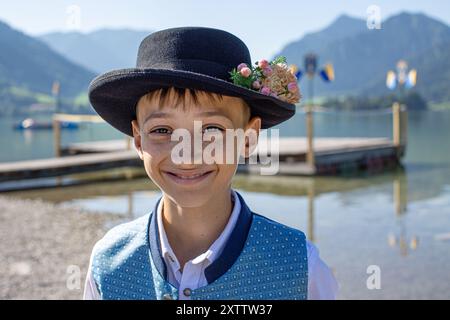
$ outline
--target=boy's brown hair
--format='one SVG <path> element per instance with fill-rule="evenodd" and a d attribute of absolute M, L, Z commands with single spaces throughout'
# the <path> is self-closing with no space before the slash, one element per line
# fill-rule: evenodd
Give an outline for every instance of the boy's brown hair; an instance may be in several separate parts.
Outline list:
<path fill-rule="evenodd" d="M 158 99 L 158 105 L 161 106 L 165 104 L 169 97 L 172 92 L 176 99 L 173 107 L 178 108 L 180 105 L 185 111 L 186 105 L 186 94 L 193 100 L 195 104 L 199 104 L 199 96 L 202 95 L 206 96 L 210 103 L 214 103 L 223 100 L 224 95 L 207 91 L 200 90 L 188 88 L 170 87 L 166 87 L 151 91 L 140 98 L 142 98 L 148 101 L 153 101 L 153 99 Z M 244 125 L 249 122 L 251 118 L 251 114 L 250 107 L 244 99 L 238 98 L 242 102 L 245 107 L 244 109 L 245 115 L 244 117 L 245 121 Z M 139 121 L 139 119 L 138 109 L 136 105 L 136 117 Z"/>

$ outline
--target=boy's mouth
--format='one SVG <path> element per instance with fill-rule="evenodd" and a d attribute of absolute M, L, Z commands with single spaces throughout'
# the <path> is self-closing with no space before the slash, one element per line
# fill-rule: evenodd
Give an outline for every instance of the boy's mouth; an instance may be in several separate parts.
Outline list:
<path fill-rule="evenodd" d="M 178 183 L 185 184 L 192 184 L 201 181 L 210 175 L 213 171 L 214 170 L 208 170 L 210 171 L 194 172 L 188 172 L 190 171 L 183 172 L 163 171 L 170 179 Z"/>

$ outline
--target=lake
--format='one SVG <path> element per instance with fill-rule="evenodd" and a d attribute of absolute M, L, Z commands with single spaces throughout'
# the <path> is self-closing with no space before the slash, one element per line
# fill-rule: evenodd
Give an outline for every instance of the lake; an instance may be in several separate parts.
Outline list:
<path fill-rule="evenodd" d="M 408 124 L 408 142 L 404 164 L 404 169 L 382 174 L 350 177 L 254 177 L 237 176 L 233 185 L 247 200 L 248 205 L 256 212 L 300 229 L 318 246 L 321 256 L 333 270 L 340 284 L 340 299 L 441 298 L 450 299 L 450 110 L 410 112 Z M 40 190 L 17 192 L 13 195 L 28 197 L 39 197 L 69 206 L 75 205 L 90 209 L 95 215 L 97 210 L 118 213 L 125 220 L 147 213 L 161 194 L 148 179 L 129 180 L 49 190 Z M 343 113 L 316 113 L 314 119 L 316 136 L 353 137 L 392 137 L 392 115 L 388 113 L 359 114 Z M 11 130 L 12 125 L 22 118 L 0 118 L 0 162 L 51 157 L 53 153 L 52 131 L 23 132 Z M 124 136 L 105 124 L 87 124 L 78 130 L 62 130 L 62 144 L 85 141 L 119 139 Z M 295 117 L 280 126 L 280 136 L 305 136 L 304 113 L 298 112 Z M 367 289 L 368 269 L 372 266 L 380 269 L 381 289 Z"/>

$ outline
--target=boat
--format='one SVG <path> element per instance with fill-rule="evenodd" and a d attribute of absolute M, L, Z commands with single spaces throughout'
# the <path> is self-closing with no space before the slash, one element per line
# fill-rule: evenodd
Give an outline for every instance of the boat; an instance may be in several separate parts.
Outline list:
<path fill-rule="evenodd" d="M 14 125 L 14 129 L 19 130 L 34 130 L 47 129 L 51 129 L 54 127 L 53 126 L 52 122 L 40 121 L 31 118 L 27 118 L 17 124 Z M 64 121 L 60 121 L 60 128 L 63 129 L 78 129 L 79 125 L 75 122 Z"/>

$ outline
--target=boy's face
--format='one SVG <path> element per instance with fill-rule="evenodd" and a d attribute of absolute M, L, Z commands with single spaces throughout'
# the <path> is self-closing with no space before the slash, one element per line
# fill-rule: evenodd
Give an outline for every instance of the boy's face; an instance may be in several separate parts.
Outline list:
<path fill-rule="evenodd" d="M 176 100 L 174 91 L 170 90 L 164 104 L 160 106 L 157 94 L 153 99 L 141 98 L 137 105 L 137 120 L 132 121 L 134 142 L 147 173 L 154 183 L 173 201 L 182 207 L 192 207 L 201 206 L 218 193 L 227 191 L 231 186 L 231 182 L 237 168 L 239 155 L 248 156 L 256 145 L 245 140 L 239 145 L 237 137 L 227 135 L 227 129 L 237 129 L 258 134 L 261 126 L 261 119 L 257 117 L 249 118 L 249 109 L 240 98 L 224 96 L 222 100 L 216 98 L 214 102 L 200 91 L 196 103 L 186 90 L 185 103 L 175 106 Z M 173 153 L 174 147 L 179 149 L 181 140 L 184 146 L 190 146 L 188 163 L 182 163 L 174 156 L 179 153 Z M 209 144 L 222 140 L 216 152 L 204 153 Z M 219 161 L 202 161 L 204 154 L 216 155 L 222 153 Z M 182 137 L 172 141 L 171 137 L 174 132 L 181 133 Z M 226 160 L 226 154 L 231 152 L 234 156 L 232 161 Z"/>

